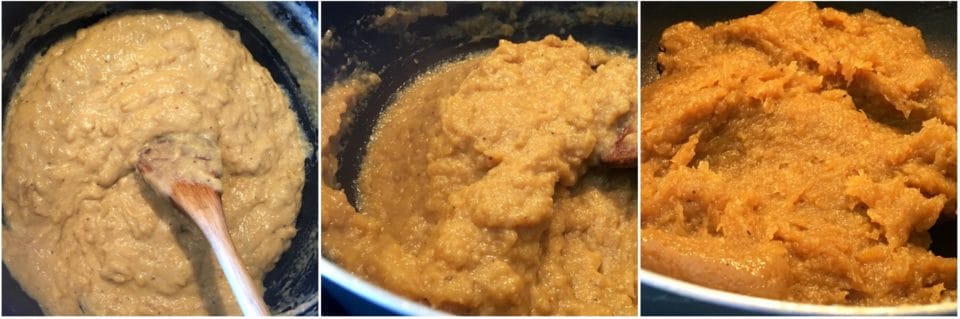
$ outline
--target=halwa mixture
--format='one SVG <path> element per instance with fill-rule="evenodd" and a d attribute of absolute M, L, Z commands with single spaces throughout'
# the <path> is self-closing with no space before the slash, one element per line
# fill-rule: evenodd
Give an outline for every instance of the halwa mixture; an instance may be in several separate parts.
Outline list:
<path fill-rule="evenodd" d="M 167 12 L 133 12 L 110 17 L 53 46 L 34 61 L 10 103 L 3 133 L 3 261 L 22 287 L 50 315 L 171 315 L 240 314 L 239 308 L 207 242 L 193 221 L 176 210 L 169 200 L 156 194 L 133 170 L 141 147 L 155 137 L 167 134 L 199 134 L 218 144 L 222 155 L 222 198 L 226 224 L 239 255 L 254 281 L 259 283 L 287 248 L 296 231 L 294 224 L 300 205 L 304 174 L 305 142 L 285 94 L 243 46 L 236 32 L 225 29 L 221 23 L 202 15 Z"/>
<path fill-rule="evenodd" d="M 932 239 L 927 231 L 939 218 L 956 217 L 957 105 L 955 75 L 941 62 L 928 55 L 920 31 L 869 10 L 856 14 L 817 8 L 813 3 L 777 3 L 762 13 L 703 28 L 687 21 L 664 30 L 658 60 L 663 69 L 659 80 L 642 88 L 641 119 L 641 267 L 713 288 L 762 297 L 808 303 L 870 306 L 956 302 L 957 259 L 937 256 L 928 249 Z"/>
<path fill-rule="evenodd" d="M 442 310 L 465 314 L 545 314 L 635 315 L 637 308 L 637 189 L 635 169 L 613 169 L 599 164 L 621 139 L 623 123 L 637 112 L 637 59 L 582 45 L 574 40 L 548 36 L 542 40 L 516 44 L 502 39 L 495 50 L 449 63 L 423 75 L 405 89 L 383 115 L 368 146 L 359 179 L 359 211 L 349 204 L 343 192 L 327 179 L 322 188 L 323 255 L 356 274 L 391 291 Z M 342 109 L 344 99 L 353 100 L 364 91 L 358 84 L 377 82 L 367 76 L 349 83 L 349 89 L 329 90 L 324 96 L 324 117 L 329 109 Z M 335 128 L 323 127 L 323 143 L 335 140 Z M 336 162 L 324 157 L 325 177 L 336 168 Z"/>

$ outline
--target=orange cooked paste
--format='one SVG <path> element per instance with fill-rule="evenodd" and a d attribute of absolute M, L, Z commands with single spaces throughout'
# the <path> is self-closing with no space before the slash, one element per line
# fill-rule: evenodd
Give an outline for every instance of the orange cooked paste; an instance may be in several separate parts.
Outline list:
<path fill-rule="evenodd" d="M 636 170 L 608 169 L 595 164 L 616 142 L 620 125 L 637 110 L 637 59 L 550 35 L 541 40 L 515 44 L 503 39 L 495 50 L 444 65 L 417 78 L 399 94 L 380 119 L 369 144 L 358 180 L 358 211 L 351 207 L 343 193 L 328 183 L 323 189 L 322 246 L 324 256 L 360 277 L 403 296 L 446 311 L 464 314 L 531 315 L 637 315 L 637 195 Z M 334 171 L 333 162 L 325 156 L 325 170 Z M 324 95 L 325 103 L 337 104 L 336 97 Z"/>
<path fill-rule="evenodd" d="M 663 71 L 659 79 L 641 90 L 641 267 L 709 287 L 757 296 L 808 303 L 862 305 L 926 304 L 956 300 L 956 259 L 937 256 L 928 249 L 933 240 L 927 230 L 941 218 L 955 221 L 956 191 L 956 76 L 927 52 L 920 31 L 868 10 L 852 15 L 829 8 L 820 10 L 812 3 L 778 3 L 762 13 L 702 28 L 687 21 L 664 30 L 658 59 Z"/>

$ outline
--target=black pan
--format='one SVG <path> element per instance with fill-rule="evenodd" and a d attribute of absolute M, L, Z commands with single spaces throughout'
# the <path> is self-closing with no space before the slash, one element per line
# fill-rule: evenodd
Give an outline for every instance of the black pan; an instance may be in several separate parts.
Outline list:
<path fill-rule="evenodd" d="M 379 117 L 395 93 L 417 75 L 441 63 L 476 52 L 495 48 L 500 37 L 490 37 L 471 42 L 469 38 L 463 37 L 448 38 L 437 34 L 441 27 L 452 25 L 461 20 L 484 12 L 482 3 L 449 3 L 446 17 L 423 17 L 407 29 L 413 34 L 413 38 L 367 27 L 376 17 L 383 14 L 386 3 L 323 3 L 322 8 L 321 31 L 332 30 L 338 46 L 332 50 L 322 50 L 321 84 L 323 88 L 361 68 L 376 72 L 383 81 L 376 90 L 356 108 L 355 119 L 345 132 L 342 150 L 338 157 L 342 166 L 337 171 L 337 181 L 346 188 L 348 199 L 356 206 L 356 188 L 354 184 L 366 149 L 366 144 Z M 553 21 L 532 19 L 524 28 L 519 29 L 506 39 L 515 42 L 538 40 L 549 34 L 555 34 L 564 38 L 570 34 L 580 42 L 629 52 L 635 56 L 637 51 L 637 25 L 576 24 L 559 25 Z M 516 13 L 520 22 L 539 11 L 575 12 L 580 5 L 568 3 L 538 3 L 523 5 Z M 493 14 L 504 22 L 509 21 L 508 13 Z M 625 3 L 624 9 L 637 10 L 634 3 Z"/>
<path fill-rule="evenodd" d="M 229 29 L 238 31 L 242 42 L 258 63 L 267 68 L 273 78 L 289 95 L 292 109 L 296 112 L 302 130 L 313 149 L 317 149 L 317 127 L 313 113 L 316 107 L 309 104 L 317 98 L 306 98 L 297 82 L 305 79 L 298 79 L 270 41 L 251 23 L 242 16 L 221 3 L 195 2 L 180 2 L 172 3 L 156 2 L 146 3 L 119 2 L 107 4 L 94 14 L 75 19 L 27 41 L 25 47 L 14 55 L 3 68 L 3 118 L 4 124 L 8 104 L 21 76 L 33 58 L 60 40 L 75 33 L 79 29 L 92 25 L 110 14 L 133 10 L 146 10 L 153 9 L 201 12 L 220 21 Z M 317 281 L 318 276 L 317 257 L 318 168 L 316 156 L 305 160 L 305 183 L 302 195 L 302 205 L 296 221 L 297 232 L 288 250 L 282 255 L 272 271 L 266 274 L 264 280 L 265 300 L 273 313 L 284 313 L 294 315 L 316 315 L 318 311 L 316 294 L 318 290 Z M 12 277 L 4 264 L 2 282 L 3 287 L 2 315 L 43 315 L 37 303 L 26 294 Z M 27 24 L 29 16 L 46 3 L 36 2 L 17 3 L 3 2 L 3 47 L 20 39 L 25 32 L 17 27 Z M 318 39 L 306 30 L 312 27 L 299 25 L 305 21 L 316 21 L 317 2 L 296 4 L 269 4 L 268 8 L 273 15 L 293 17 L 299 14 L 311 15 L 312 19 L 302 20 L 290 19 L 286 21 L 292 31 L 313 44 L 306 44 L 315 48 Z M 97 2 L 63 4 L 72 8 L 98 6 Z M 4 62 L 8 61 L 5 57 L 12 52 L 4 51 Z M 304 58 L 316 59 L 315 55 Z"/>
<path fill-rule="evenodd" d="M 463 20 L 485 12 L 501 22 L 512 22 L 517 27 L 514 33 L 503 38 L 516 42 L 539 40 L 550 33 L 564 38 L 571 34 L 578 42 L 626 52 L 635 57 L 637 52 L 636 2 L 614 4 L 632 16 L 621 24 L 568 22 L 534 18 L 544 11 L 573 15 L 585 6 L 599 7 L 606 3 L 500 3 L 509 6 L 519 6 L 514 10 L 496 10 L 483 3 L 447 3 L 447 15 L 422 17 L 407 28 L 409 35 L 401 35 L 394 30 L 378 30 L 369 26 L 377 16 L 383 14 L 386 6 L 404 6 L 397 3 L 338 3 L 326 2 L 321 4 L 321 32 L 330 31 L 336 45 L 332 49 L 322 48 L 321 53 L 321 86 L 324 90 L 333 83 L 350 75 L 354 70 L 365 69 L 377 73 L 383 82 L 365 99 L 357 105 L 352 123 L 345 129 L 341 141 L 341 151 L 338 155 L 339 166 L 335 180 L 343 186 L 349 201 L 356 207 L 358 198 L 356 182 L 367 144 L 378 119 L 397 91 L 419 74 L 441 63 L 472 53 L 495 48 L 501 36 L 485 37 L 472 42 L 469 36 L 444 37 L 441 30 Z M 398 310 L 382 309 L 382 300 L 365 300 L 357 296 L 355 289 L 346 282 L 336 282 L 337 278 L 329 278 L 323 273 L 323 314 L 343 314 L 347 312 L 366 314 L 397 314 Z M 332 295 L 338 300 L 327 299 Z"/>

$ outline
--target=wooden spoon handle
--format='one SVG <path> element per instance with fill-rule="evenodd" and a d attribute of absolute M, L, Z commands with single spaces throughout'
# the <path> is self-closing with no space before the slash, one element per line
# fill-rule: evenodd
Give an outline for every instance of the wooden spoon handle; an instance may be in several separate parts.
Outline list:
<path fill-rule="evenodd" d="M 246 272 L 229 236 L 222 212 L 222 205 L 219 194 L 210 187 L 203 185 L 176 182 L 173 186 L 171 199 L 180 206 L 183 212 L 190 216 L 201 230 L 209 242 L 242 311 L 245 316 L 266 316 L 270 314 L 260 295 L 256 291 L 254 284 Z"/>
<path fill-rule="evenodd" d="M 219 149 L 214 142 L 202 136 L 190 134 L 174 134 L 159 137 L 145 145 L 141 151 L 136 166 L 137 170 L 150 186 L 163 196 L 167 196 L 187 215 L 197 224 L 210 244 L 235 297 L 244 315 L 261 317 L 271 315 L 237 254 L 227 230 L 222 209 L 220 176 L 222 172 L 222 166 Z"/>
<path fill-rule="evenodd" d="M 637 167 L 638 163 L 638 153 L 637 144 L 638 140 L 637 129 L 637 121 L 636 114 L 632 114 L 624 123 L 613 148 L 606 153 L 601 155 L 601 164 L 608 167 L 626 168 Z"/>
<path fill-rule="evenodd" d="M 254 284 L 245 270 L 233 246 L 222 218 L 207 218 L 196 222 L 208 239 L 221 267 L 242 311 L 245 316 L 269 316 L 270 314 L 265 304 L 255 288 Z"/>

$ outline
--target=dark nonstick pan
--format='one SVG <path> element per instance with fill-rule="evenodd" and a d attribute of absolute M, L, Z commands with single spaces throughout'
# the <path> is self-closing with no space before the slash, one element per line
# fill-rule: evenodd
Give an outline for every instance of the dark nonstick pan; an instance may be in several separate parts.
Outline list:
<path fill-rule="evenodd" d="M 566 24 L 548 18 L 538 19 L 534 17 L 554 12 L 576 20 L 576 13 L 584 5 L 543 3 L 520 5 L 513 9 L 490 9 L 479 3 L 460 4 L 454 3 L 447 4 L 447 16 L 427 16 L 410 25 L 404 33 L 368 28 L 377 16 L 383 14 L 386 4 L 353 4 L 323 3 L 321 27 L 323 31 L 331 30 L 337 46 L 332 50 L 322 50 L 321 84 L 323 88 L 361 68 L 377 73 L 383 81 L 373 93 L 358 105 L 353 122 L 344 134 L 337 181 L 347 189 L 347 195 L 352 204 L 356 205 L 356 190 L 354 185 L 366 144 L 379 116 L 394 94 L 417 75 L 437 65 L 472 53 L 495 48 L 500 38 L 518 42 L 541 39 L 548 34 L 555 34 L 564 38 L 569 34 L 582 43 L 627 51 L 633 55 L 637 52 L 637 25 L 621 24 L 588 23 Z M 454 36 L 446 36 L 447 27 L 483 14 L 484 25 L 509 24 L 517 28 L 511 35 L 470 31 Z M 619 7 L 636 10 L 635 3 L 622 3 Z M 480 33 L 482 38 L 474 38 Z"/>
<path fill-rule="evenodd" d="M 830 311 L 785 306 L 738 295 L 720 295 L 705 291 L 695 285 L 679 287 L 684 284 L 662 278 L 641 269 L 641 314 L 646 315 L 745 314 L 784 313 L 830 313 Z M 647 85 L 659 77 L 656 61 L 662 31 L 673 24 L 689 20 L 703 27 L 719 22 L 760 13 L 774 2 L 647 2 L 641 4 L 641 26 L 640 43 L 641 85 Z M 941 60 L 956 74 L 957 40 L 957 2 L 817 2 L 818 8 L 829 7 L 855 14 L 865 9 L 876 11 L 885 16 L 895 18 L 905 24 L 920 29 L 931 55 Z M 957 225 L 956 215 L 942 216 L 930 231 L 933 242 L 931 249 L 940 256 L 957 257 Z M 933 306 L 916 308 L 889 307 L 885 309 L 864 307 L 849 310 L 850 314 L 860 313 L 889 314 L 927 314 L 957 312 L 955 303 L 951 310 Z"/>
<path fill-rule="evenodd" d="M 500 38 L 518 42 L 541 39 L 550 33 L 565 38 L 571 34 L 578 42 L 627 52 L 634 57 L 637 53 L 637 2 L 579 4 L 575 3 L 447 3 L 445 14 L 423 16 L 406 26 L 382 29 L 371 26 L 389 5 L 404 10 L 420 4 L 380 3 L 326 3 L 321 4 L 321 28 L 325 41 L 330 40 L 321 50 L 321 86 L 323 90 L 357 70 L 367 70 L 378 74 L 382 80 L 379 86 L 355 107 L 354 120 L 342 133 L 336 182 L 343 187 L 350 202 L 357 206 L 356 181 L 368 141 L 379 117 L 396 92 L 419 74 L 439 64 L 472 53 L 495 48 Z M 407 303 L 373 287 L 323 259 L 321 267 L 324 314 L 422 314 L 431 311 L 417 304 Z M 593 19 L 586 12 L 597 8 L 605 8 L 620 13 L 615 17 Z M 509 25 L 514 31 L 505 33 L 496 30 L 503 25 Z"/>
<path fill-rule="evenodd" d="M 4 125 L 7 108 L 20 79 L 34 58 L 62 39 L 73 35 L 78 29 L 88 27 L 109 15 L 134 10 L 176 10 L 188 12 L 201 12 L 222 22 L 228 29 L 237 30 L 244 45 L 258 62 L 268 70 L 273 78 L 288 94 L 291 106 L 298 118 L 302 130 L 313 150 L 317 149 L 316 91 L 308 88 L 316 85 L 316 68 L 303 68 L 304 65 L 316 65 L 316 49 L 318 40 L 316 34 L 317 3 L 279 3 L 263 4 L 265 18 L 272 22 L 269 30 L 281 30 L 277 24 L 284 24 L 289 32 L 283 35 L 302 39 L 305 50 L 283 56 L 284 48 L 273 44 L 276 39 L 265 35 L 262 27 L 255 25 L 248 16 L 235 10 L 239 6 L 251 9 L 262 4 L 248 3 L 231 7 L 223 3 L 195 2 L 157 2 L 145 3 L 123 2 L 111 3 L 81 2 L 61 3 L 20 2 L 16 3 L 3 3 L 3 113 Z M 273 314 L 300 315 L 316 315 L 318 311 L 317 262 L 318 241 L 317 200 L 318 165 L 316 156 L 305 159 L 305 183 L 302 193 L 301 209 L 296 220 L 297 233 L 271 272 L 264 277 L 264 299 Z M 43 316 L 40 306 L 23 291 L 4 265 L 3 276 L 2 314 L 6 316 L 17 315 Z M 50 25 L 48 30 L 33 24 L 36 12 L 44 12 L 43 19 L 63 22 Z"/>

